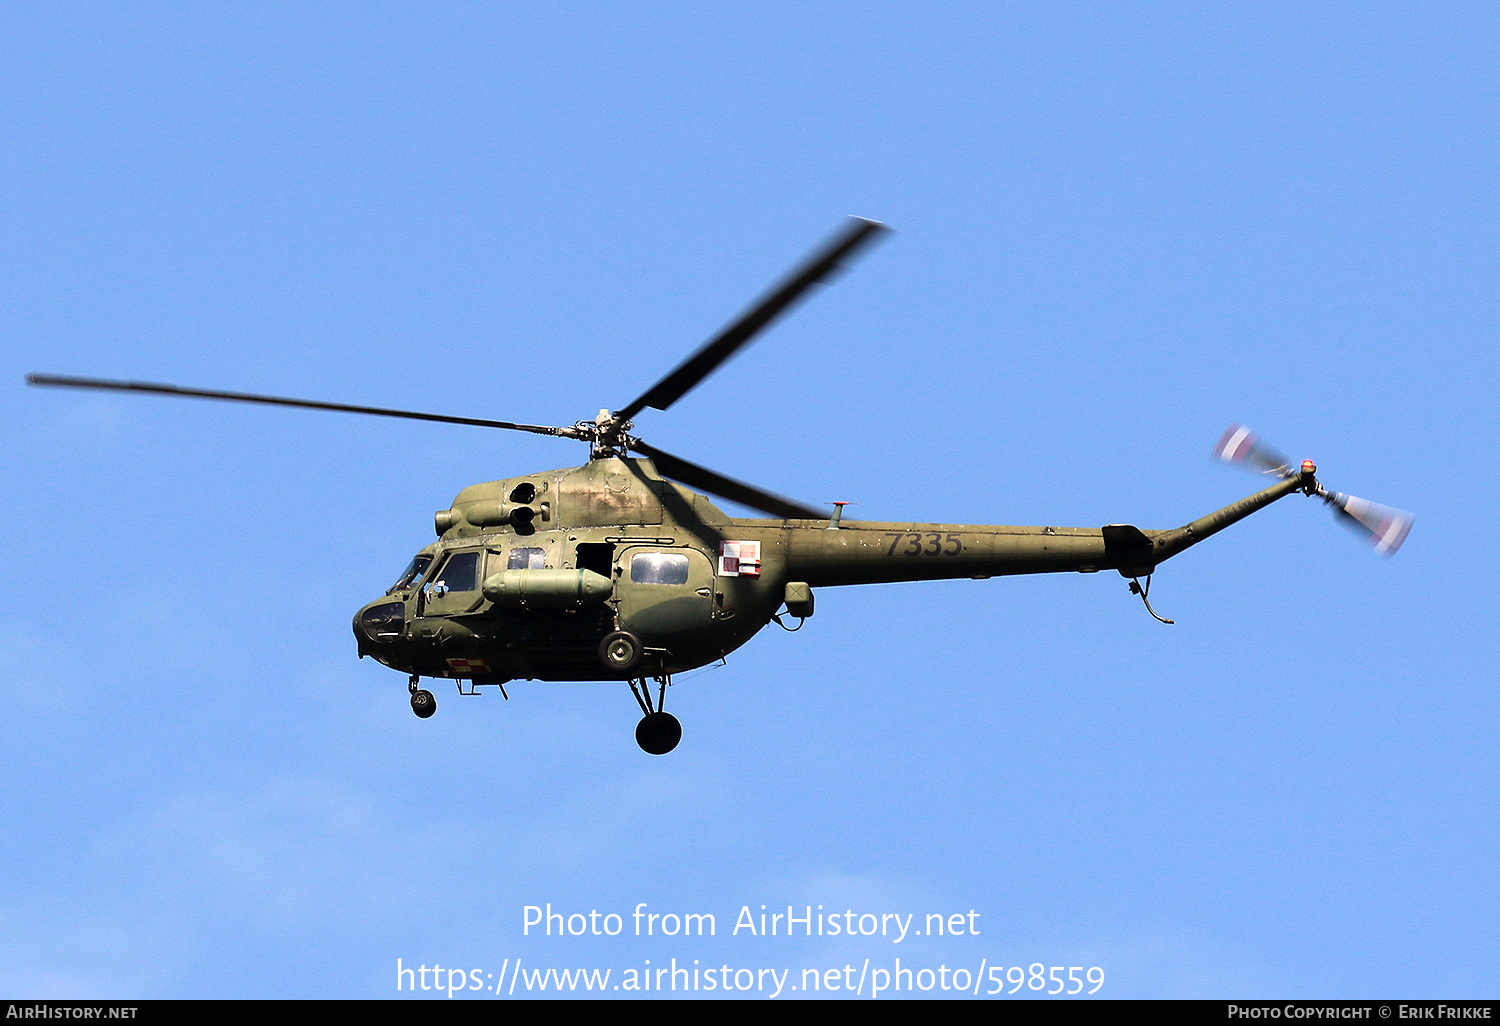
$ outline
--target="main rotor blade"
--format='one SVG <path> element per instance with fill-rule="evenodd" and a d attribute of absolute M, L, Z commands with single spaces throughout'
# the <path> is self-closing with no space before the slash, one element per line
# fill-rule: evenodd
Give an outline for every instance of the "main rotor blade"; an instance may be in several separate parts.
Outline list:
<path fill-rule="evenodd" d="M 622 420 L 629 420 L 647 406 L 664 411 L 707 376 L 815 285 L 828 279 L 843 267 L 841 262 L 888 229 L 884 224 L 853 216 L 845 228 L 789 275 L 770 292 L 654 386 L 615 415 Z"/>
<path fill-rule="evenodd" d="M 518 430 L 541 434 L 571 436 L 572 429 L 521 424 L 494 420 L 450 416 L 400 410 L 223 391 L 185 388 L 163 384 L 83 378 L 51 375 L 29 374 L 26 379 L 30 385 L 134 392 L 235 401 L 392 417 L 435 422 Z"/>
<path fill-rule="evenodd" d="M 782 518 L 820 520 L 828 518 L 828 514 L 724 476 L 718 473 L 675 456 L 635 439 L 631 444 L 631 449 L 644 455 L 652 460 L 661 474 L 712 494 Z"/>

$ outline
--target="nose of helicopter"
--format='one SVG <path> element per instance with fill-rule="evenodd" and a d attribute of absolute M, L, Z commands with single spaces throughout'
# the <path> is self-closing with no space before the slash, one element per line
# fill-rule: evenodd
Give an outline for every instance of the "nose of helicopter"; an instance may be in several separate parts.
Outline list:
<path fill-rule="evenodd" d="M 368 604 L 360 609 L 353 620 L 353 630 L 363 649 L 367 645 L 383 645 L 399 640 L 405 628 L 405 603 L 382 598 Z"/>

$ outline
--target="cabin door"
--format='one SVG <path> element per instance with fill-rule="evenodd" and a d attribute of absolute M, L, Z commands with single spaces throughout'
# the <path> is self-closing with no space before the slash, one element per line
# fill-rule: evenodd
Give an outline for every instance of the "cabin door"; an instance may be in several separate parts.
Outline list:
<path fill-rule="evenodd" d="M 648 641 L 656 639 L 666 640 L 708 629 L 712 622 L 714 577 L 713 566 L 707 556 L 694 548 L 632 547 L 624 548 L 618 559 L 618 589 L 621 626 Z"/>

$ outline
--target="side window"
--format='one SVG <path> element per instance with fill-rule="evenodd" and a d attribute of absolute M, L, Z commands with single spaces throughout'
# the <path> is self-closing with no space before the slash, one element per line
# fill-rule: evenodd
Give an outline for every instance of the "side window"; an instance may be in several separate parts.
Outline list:
<path fill-rule="evenodd" d="M 679 585 L 687 583 L 689 575 L 689 560 L 685 554 L 644 553 L 632 556 L 630 571 L 630 578 L 634 583 L 650 584 Z"/>
<path fill-rule="evenodd" d="M 524 547 L 510 549 L 507 569 L 515 570 L 522 569 L 543 569 L 545 565 L 545 549 L 537 547 Z"/>
<path fill-rule="evenodd" d="M 480 553 L 475 551 L 453 553 L 439 572 L 432 577 L 433 582 L 442 582 L 449 592 L 463 592 L 478 590 L 478 565 Z"/>

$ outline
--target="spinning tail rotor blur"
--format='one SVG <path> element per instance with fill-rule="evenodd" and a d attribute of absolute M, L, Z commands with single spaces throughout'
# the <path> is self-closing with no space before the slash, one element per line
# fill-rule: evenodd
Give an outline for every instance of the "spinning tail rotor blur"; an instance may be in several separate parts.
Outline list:
<path fill-rule="evenodd" d="M 1362 534 L 1380 554 L 1390 557 L 1402 546 L 1414 522 L 1414 514 L 1343 493 L 1329 491 L 1313 478 L 1305 490 L 1309 495 L 1316 495 L 1330 505 L 1338 519 Z M 1298 476 L 1289 461 L 1277 451 L 1261 442 L 1249 428 L 1241 424 L 1233 424 L 1226 430 L 1212 451 L 1215 459 L 1265 473 L 1287 477 Z M 1311 461 L 1304 461 L 1302 468 L 1310 473 L 1316 469 Z"/>

